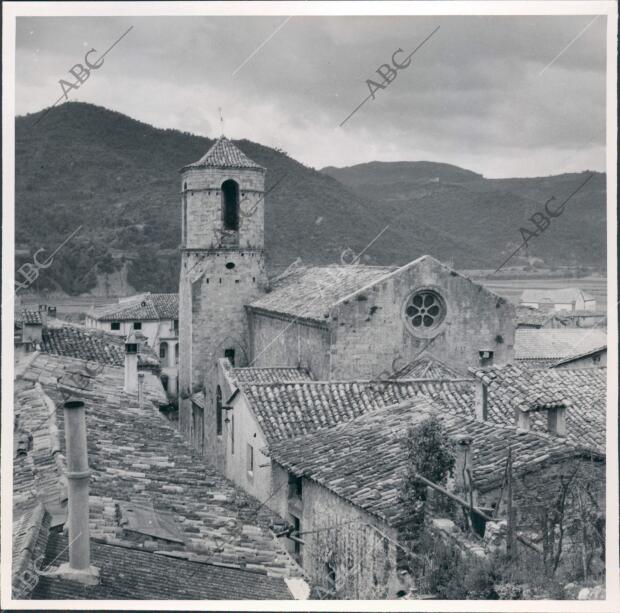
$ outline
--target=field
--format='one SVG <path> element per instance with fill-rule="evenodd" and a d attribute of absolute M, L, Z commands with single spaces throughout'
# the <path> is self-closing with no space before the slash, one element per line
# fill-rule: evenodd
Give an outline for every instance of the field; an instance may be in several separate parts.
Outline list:
<path fill-rule="evenodd" d="M 555 289 L 571 287 L 578 287 L 595 297 L 597 302 L 597 310 L 606 310 L 607 292 L 607 279 L 603 277 L 563 278 L 529 279 L 499 279 L 495 280 L 486 276 L 467 275 L 473 280 L 508 299 L 517 305 L 524 289 Z M 69 321 L 77 322 L 83 319 L 80 315 L 89 311 L 93 306 L 97 308 L 116 303 L 119 297 L 107 297 L 83 296 L 74 297 L 68 296 L 41 297 L 33 295 L 22 296 L 22 305 L 35 307 L 40 303 L 46 303 L 57 307 L 58 316 Z"/>
<path fill-rule="evenodd" d="M 607 279 L 603 277 L 561 278 L 533 279 L 497 279 L 471 277 L 476 281 L 495 292 L 517 304 L 524 289 L 558 289 L 572 287 L 578 287 L 595 298 L 597 303 L 597 310 L 606 310 L 607 296 Z"/>

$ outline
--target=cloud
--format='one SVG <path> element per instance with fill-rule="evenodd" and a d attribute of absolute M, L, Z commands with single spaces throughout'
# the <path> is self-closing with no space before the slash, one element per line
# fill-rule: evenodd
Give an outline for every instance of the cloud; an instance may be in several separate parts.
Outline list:
<path fill-rule="evenodd" d="M 605 108 L 605 17 L 598 18 L 546 71 L 539 74 L 593 17 L 588 15 L 560 17 L 294 17 L 274 34 L 284 17 L 211 17 L 19 18 L 17 28 L 16 73 L 16 104 L 19 115 L 50 106 L 62 94 L 58 83 L 91 46 L 102 52 L 132 24 L 134 29 L 105 57 L 105 62 L 72 97 L 116 110 L 156 126 L 215 136 L 219 133 L 218 106 L 223 108 L 227 136 L 245 138 L 283 149 L 298 160 L 315 167 L 348 165 L 371 160 L 432 160 L 449 162 L 492 176 L 520 176 L 548 174 L 584 168 L 604 170 Z M 412 58 L 411 66 L 399 72 L 387 88 L 380 90 L 340 129 L 339 124 L 369 94 L 367 79 L 381 80 L 375 71 L 400 47 L 408 54 L 439 24 L 440 29 Z M 267 39 L 255 56 L 247 58 Z"/>

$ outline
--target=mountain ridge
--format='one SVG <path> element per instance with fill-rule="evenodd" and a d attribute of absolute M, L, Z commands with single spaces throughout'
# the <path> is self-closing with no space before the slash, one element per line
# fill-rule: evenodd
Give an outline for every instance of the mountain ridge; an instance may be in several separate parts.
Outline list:
<path fill-rule="evenodd" d="M 200 158 L 215 140 L 176 130 L 156 128 L 117 112 L 86 103 L 68 102 L 53 109 L 16 118 L 15 185 L 16 270 L 42 247 L 49 253 L 80 225 L 83 229 L 56 255 L 53 265 L 43 271 L 33 285 L 34 291 L 55 290 L 71 294 L 88 293 L 101 284 L 101 277 L 126 269 L 128 283 L 138 291 L 177 291 L 180 257 L 180 168 Z M 277 272 L 299 257 L 307 264 L 340 263 L 342 252 L 349 247 L 359 254 L 388 223 L 391 228 L 364 253 L 364 264 L 403 264 L 427 252 L 440 260 L 455 259 L 461 266 L 492 267 L 512 245 L 510 233 L 486 229 L 479 219 L 493 211 L 507 211 L 513 234 L 534 207 L 544 201 L 541 185 L 510 183 L 521 179 L 489 180 L 474 172 L 451 165 L 429 162 L 414 173 L 401 166 L 421 163 L 369 162 L 367 168 L 346 173 L 332 167 L 319 171 L 305 166 L 282 151 L 243 139 L 234 141 L 245 154 L 267 169 L 265 238 L 268 268 Z M 600 196 L 598 192 L 595 225 L 568 224 L 569 234 L 585 228 L 587 237 L 572 249 L 562 248 L 554 238 L 541 258 L 559 262 L 588 251 L 582 247 L 600 230 Z M 550 189 L 574 180 L 575 174 L 565 180 L 546 178 Z M 596 252 L 588 261 L 601 266 L 603 258 Z M 431 213 L 437 208 L 448 220 Z"/>

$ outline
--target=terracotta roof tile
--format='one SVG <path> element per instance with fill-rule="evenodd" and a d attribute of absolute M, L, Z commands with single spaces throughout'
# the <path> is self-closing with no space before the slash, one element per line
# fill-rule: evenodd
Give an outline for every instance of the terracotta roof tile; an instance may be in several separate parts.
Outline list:
<path fill-rule="evenodd" d="M 213 145 L 202 158 L 184 168 L 206 167 L 217 168 L 232 168 L 265 170 L 261 166 L 257 164 L 244 154 L 232 141 L 228 140 L 225 136 L 221 136 Z"/>
<path fill-rule="evenodd" d="M 257 383 L 274 383 L 286 381 L 311 381 L 312 377 L 306 369 L 286 368 L 288 367 L 276 368 L 239 367 L 230 369 L 229 373 L 232 380 L 238 384 Z"/>
<path fill-rule="evenodd" d="M 442 405 L 447 412 L 468 413 L 473 403 L 474 392 L 473 380 L 410 380 L 329 382 L 313 381 L 282 382 L 266 384 L 242 384 L 242 389 L 268 441 L 271 442 L 308 433 L 350 420 L 376 409 L 421 396 L 432 398 Z"/>
<path fill-rule="evenodd" d="M 42 323 L 40 313 L 38 310 L 23 309 L 21 312 L 21 320 L 24 324 L 37 325 L 41 325 Z"/>
<path fill-rule="evenodd" d="M 148 293 L 139 295 L 130 299 L 96 310 L 93 314 L 94 318 L 100 321 L 136 321 L 140 320 L 145 321 L 167 319 L 178 319 L 178 294 L 174 293 L 162 294 L 152 294 Z"/>
<path fill-rule="evenodd" d="M 224 600 L 271 599 L 285 600 L 293 598 L 283 578 L 239 569 L 221 567 L 206 563 L 197 563 L 145 551 L 93 542 L 91 546 L 91 564 L 100 569 L 100 583 L 96 586 L 85 586 L 73 581 L 66 581 L 48 576 L 41 577 L 32 595 L 34 599 L 130 600 Z M 55 533 L 50 536 L 47 548 L 47 560 L 54 561 L 54 565 L 68 561 L 67 536 Z"/>
<path fill-rule="evenodd" d="M 605 330 L 590 328 L 559 328 L 555 329 L 517 329 L 515 333 L 515 359 L 547 359 L 560 360 L 585 353 L 589 353 L 607 346 L 607 338 Z"/>
<path fill-rule="evenodd" d="M 301 572 L 269 529 L 282 521 L 227 480 L 211 465 L 189 448 L 173 425 L 161 415 L 151 400 L 158 402 L 158 396 L 145 384 L 146 405 L 140 410 L 136 395 L 123 393 L 123 368 L 107 367 L 94 380 L 89 390 L 85 393 L 89 462 L 92 473 L 90 493 L 91 540 L 124 549 L 143 549 L 196 562 L 206 562 L 228 568 L 237 568 L 274 576 L 294 576 Z M 128 530 L 118 523 L 118 511 L 123 504 L 142 505 L 173 519 L 183 542 L 173 542 Z M 61 401 L 55 381 L 65 366 L 76 361 L 40 353 L 22 372 L 19 384 L 22 394 L 29 395 L 37 381 L 58 405 Z M 41 403 L 26 405 L 18 401 L 19 411 L 39 426 L 35 438 L 49 436 L 49 431 L 58 431 L 58 448 L 64 450 L 64 419 L 49 418 Z M 149 559 L 156 573 L 163 556 L 153 554 Z M 42 456 L 53 463 L 50 447 L 42 449 Z M 157 378 L 147 372 L 144 381 Z M 169 570 L 173 558 L 164 558 Z M 142 567 L 135 576 L 148 571 L 148 567 Z M 211 593 L 208 586 L 203 586 L 203 594 Z"/>
<path fill-rule="evenodd" d="M 274 283 L 272 291 L 252 303 L 250 308 L 273 312 L 299 318 L 325 322 L 330 308 L 351 294 L 365 287 L 376 283 L 398 268 L 391 267 L 355 265 L 343 266 L 331 265 L 333 266 L 301 267 L 295 269 Z"/>
<path fill-rule="evenodd" d="M 408 460 L 401 442 L 409 426 L 417 425 L 434 413 L 442 420 L 450 437 L 466 434 L 473 438 L 474 462 L 474 481 L 479 492 L 486 492 L 500 485 L 504 474 L 507 448 L 512 447 L 515 473 L 535 470 L 540 466 L 577 456 L 592 456 L 588 451 L 578 449 L 559 439 L 551 439 L 528 432 L 523 432 L 446 413 L 425 397 L 421 396 L 410 401 L 370 412 L 347 423 L 307 435 L 279 441 L 270 446 L 270 457 L 289 471 L 317 482 L 357 506 L 392 524 L 398 524 L 405 517 L 405 510 L 399 496 L 399 485 Z"/>
<path fill-rule="evenodd" d="M 545 413 L 535 413 L 540 409 L 546 407 L 563 406 L 567 407 L 567 435 L 572 444 L 586 446 L 604 453 L 605 449 L 606 423 L 606 368 L 600 368 L 531 370 L 517 364 L 483 369 L 470 369 L 472 373 L 487 385 L 488 395 L 489 419 L 500 424 L 514 423 L 515 412 L 521 410 L 533 410 L 532 418 L 532 427 L 539 432 L 547 432 Z"/>

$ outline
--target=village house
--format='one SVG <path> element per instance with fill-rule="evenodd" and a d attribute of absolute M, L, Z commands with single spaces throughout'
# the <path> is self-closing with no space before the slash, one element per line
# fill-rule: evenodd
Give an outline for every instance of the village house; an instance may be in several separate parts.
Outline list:
<path fill-rule="evenodd" d="M 408 521 L 410 511 L 401 498 L 401 484 L 408 462 L 402 441 L 407 429 L 434 415 L 439 415 L 448 435 L 455 442 L 456 462 L 454 480 L 448 485 L 451 492 L 466 492 L 470 486 L 474 506 L 498 519 L 506 516 L 505 478 L 508 448 L 512 455 L 513 504 L 516 509 L 517 533 L 540 534 L 538 520 L 543 509 L 553 508 L 563 479 L 577 471 L 593 493 L 600 512 L 604 514 L 604 454 L 568 444 L 565 439 L 541 435 L 449 413 L 422 395 L 412 400 L 369 412 L 346 423 L 305 435 L 283 439 L 271 445 L 268 453 L 273 464 L 272 507 L 290 523 L 286 536 L 290 550 L 301 562 L 312 583 L 338 598 L 393 598 L 417 589 L 419 579 L 402 562 L 403 547 L 401 534 Z M 440 532 L 447 530 L 453 539 L 457 532 L 439 515 L 433 523 Z M 474 541 L 470 546 L 481 556 L 484 543 Z M 465 478 L 466 469 L 471 470 L 472 480 Z"/>
<path fill-rule="evenodd" d="M 199 449 L 205 450 L 206 420 L 212 423 L 216 405 L 218 359 L 226 357 L 234 366 L 283 367 L 303 370 L 316 380 L 370 379 L 392 369 L 395 362 L 411 361 L 431 346 L 434 357 L 462 373 L 470 366 L 507 363 L 514 358 L 514 305 L 427 255 L 401 267 L 342 265 L 295 268 L 269 285 L 264 264 L 264 215 L 265 171 L 225 137 L 221 137 L 200 160 L 181 169 L 182 213 L 182 259 L 179 298 L 180 386 L 179 404 L 181 433 Z"/>
<path fill-rule="evenodd" d="M 125 338 L 132 332 L 143 335 L 147 344 L 158 354 L 163 385 L 171 395 L 176 396 L 178 392 L 179 333 L 178 294 L 168 293 L 161 294 L 148 292 L 134 296 L 119 299 L 117 304 L 98 309 L 86 314 L 85 323 L 86 327 L 104 331 Z"/>
<path fill-rule="evenodd" d="M 35 352 L 22 356 L 16 364 L 14 449 L 13 584 L 15 598 L 54 599 L 293 599 L 304 585 L 299 568 L 272 533 L 283 523 L 263 505 L 243 493 L 195 453 L 157 409 L 167 401 L 160 381 L 155 375 L 137 371 L 133 342 L 127 342 L 125 367 L 106 365 L 94 374 L 85 360 Z M 90 484 L 81 479 L 74 483 L 76 460 L 71 449 L 83 449 L 78 441 L 67 447 L 67 439 L 86 431 L 87 453 L 82 459 L 90 469 Z M 70 544 L 63 525 L 84 527 Z M 81 494 L 88 503 L 68 505 L 71 496 Z M 75 369 L 82 371 L 79 380 L 74 377 Z M 86 421 L 76 427 L 75 419 Z"/>
<path fill-rule="evenodd" d="M 594 368 L 606 365 L 607 355 L 607 334 L 605 329 L 558 328 L 556 329 L 517 329 L 515 333 L 515 359 L 519 364 L 532 368 L 564 367 L 573 368 Z"/>
<path fill-rule="evenodd" d="M 525 289 L 522 294 L 520 301 L 520 305 L 536 308 L 545 311 L 596 311 L 596 299 L 579 288 L 571 287 L 572 288 L 552 289 Z"/>

